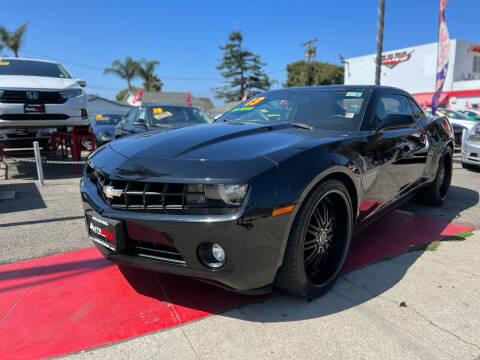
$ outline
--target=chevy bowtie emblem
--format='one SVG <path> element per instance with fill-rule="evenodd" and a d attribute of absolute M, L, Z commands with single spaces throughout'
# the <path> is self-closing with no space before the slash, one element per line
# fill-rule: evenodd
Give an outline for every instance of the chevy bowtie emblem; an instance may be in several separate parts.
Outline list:
<path fill-rule="evenodd" d="M 38 100 L 39 98 L 39 93 L 35 91 L 27 91 L 26 94 L 28 99 L 31 100 Z"/>
<path fill-rule="evenodd" d="M 103 186 L 103 192 L 106 198 L 111 199 L 115 197 L 119 197 L 122 196 L 123 191 L 120 189 L 116 189 L 112 186 L 108 185 L 104 185 L 106 186 Z"/>

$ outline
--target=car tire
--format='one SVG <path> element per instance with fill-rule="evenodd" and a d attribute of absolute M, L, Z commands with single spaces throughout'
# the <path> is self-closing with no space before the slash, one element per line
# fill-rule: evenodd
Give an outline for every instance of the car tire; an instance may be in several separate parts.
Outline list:
<path fill-rule="evenodd" d="M 417 200 L 421 203 L 428 205 L 441 206 L 445 201 L 451 184 L 453 165 L 453 156 L 451 148 L 447 147 L 440 159 L 434 181 L 425 188 L 421 189 L 417 196 Z"/>
<path fill-rule="evenodd" d="M 350 247 L 353 223 L 353 212 L 349 192 L 343 183 L 337 180 L 331 179 L 319 184 L 304 201 L 294 220 L 287 243 L 283 262 L 278 272 L 275 283 L 277 287 L 292 294 L 309 299 L 321 296 L 331 288 L 343 267 Z"/>

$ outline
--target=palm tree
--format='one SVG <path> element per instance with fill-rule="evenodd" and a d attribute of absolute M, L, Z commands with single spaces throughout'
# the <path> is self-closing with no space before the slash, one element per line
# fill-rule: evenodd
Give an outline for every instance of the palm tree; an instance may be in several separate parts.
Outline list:
<path fill-rule="evenodd" d="M 123 62 L 116 60 L 112 62 L 112 67 L 104 69 L 104 74 L 112 74 L 126 80 L 128 85 L 128 89 L 131 90 L 132 86 L 131 85 L 131 81 L 136 77 L 138 73 L 139 63 L 135 61 L 128 55 Z"/>
<path fill-rule="evenodd" d="M 140 62 L 140 66 L 138 68 L 138 74 L 143 80 L 143 88 L 147 91 L 161 91 L 163 84 L 161 80 L 158 76 L 154 74 L 155 68 L 160 63 L 155 60 L 151 61 L 147 61 L 144 57 Z"/>
<path fill-rule="evenodd" d="M 23 43 L 23 37 L 25 33 L 28 23 L 28 21 L 14 31 L 10 32 L 5 27 L 1 26 L 0 29 L 0 39 L 4 46 L 13 51 L 17 58 L 19 50 Z M 1 50 L 3 46 L 0 49 Z"/>

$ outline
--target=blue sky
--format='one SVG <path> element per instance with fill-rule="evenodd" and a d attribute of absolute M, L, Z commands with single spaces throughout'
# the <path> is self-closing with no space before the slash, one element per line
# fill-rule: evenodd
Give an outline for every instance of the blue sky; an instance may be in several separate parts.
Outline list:
<path fill-rule="evenodd" d="M 24 47 L 19 56 L 32 57 L 38 54 L 94 66 L 90 68 L 63 62 L 75 77 L 87 79 L 89 86 L 88 91 L 110 98 L 126 86 L 125 82 L 110 75 L 105 76 L 97 68 L 109 67 L 111 62 L 129 55 L 136 59 L 143 57 L 160 61 L 157 72 L 164 82 L 164 91 L 190 91 L 197 96 L 212 96 L 211 88 L 220 85 L 220 74 L 215 68 L 222 54 L 218 46 L 224 43 L 231 29 L 243 30 L 245 47 L 261 55 L 262 60 L 267 63 L 266 70 L 272 78 L 282 83 L 286 78 L 285 65 L 303 58 L 303 51 L 299 44 L 314 37 L 320 40 L 317 45 L 317 60 L 338 63 L 339 52 L 346 58 L 375 52 L 376 40 L 377 0 L 313 1 L 218 1 L 89 1 L 20 1 L 6 0 L 2 5 L 0 24 L 12 30 L 24 22 L 29 21 Z M 437 41 L 438 8 L 439 0 L 386 0 L 384 51 Z M 480 0 L 451 0 L 447 6 L 446 15 L 451 37 L 480 43 Z M 166 77 L 203 79 L 207 80 L 175 80 Z M 133 83 L 140 86 L 140 79 Z"/>

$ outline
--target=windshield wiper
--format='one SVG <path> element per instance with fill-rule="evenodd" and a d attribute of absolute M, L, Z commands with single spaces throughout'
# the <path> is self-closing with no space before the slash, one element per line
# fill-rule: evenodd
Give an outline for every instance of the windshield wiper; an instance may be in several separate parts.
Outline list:
<path fill-rule="evenodd" d="M 309 130 L 313 130 L 314 128 L 311 126 L 306 124 L 300 123 L 290 123 L 292 126 L 303 129 Z"/>

